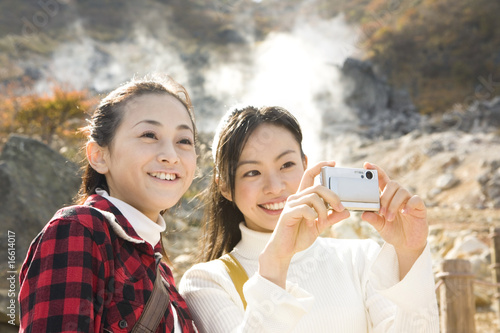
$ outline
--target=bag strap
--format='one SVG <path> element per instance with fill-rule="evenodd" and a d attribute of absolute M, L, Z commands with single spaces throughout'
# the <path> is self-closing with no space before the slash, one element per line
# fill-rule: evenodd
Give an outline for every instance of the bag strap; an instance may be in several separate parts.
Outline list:
<path fill-rule="evenodd" d="M 132 332 L 135 333 L 155 333 L 165 313 L 170 302 L 170 298 L 160 272 L 160 264 L 157 264 L 157 270 L 153 290 L 149 298 L 139 319 L 134 326 Z"/>
<path fill-rule="evenodd" d="M 243 287 L 244 283 L 248 280 L 248 276 L 246 272 L 237 259 L 231 254 L 227 253 L 218 259 L 223 263 L 226 270 L 230 276 L 237 291 L 242 301 L 245 310 L 247 305 L 243 292 Z"/>

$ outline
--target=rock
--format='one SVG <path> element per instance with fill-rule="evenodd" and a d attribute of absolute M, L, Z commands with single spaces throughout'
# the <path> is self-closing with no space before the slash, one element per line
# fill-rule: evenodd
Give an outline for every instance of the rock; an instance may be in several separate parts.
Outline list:
<path fill-rule="evenodd" d="M 439 176 L 436 182 L 437 187 L 442 190 L 447 190 L 457 185 L 460 181 L 460 180 L 450 173 L 449 173 Z"/>
<path fill-rule="evenodd" d="M 442 193 L 442 189 L 440 188 L 434 188 L 430 190 L 427 194 L 427 198 L 431 199 L 431 200 L 441 193 Z"/>
<path fill-rule="evenodd" d="M 446 150 L 442 142 L 437 140 L 432 142 L 431 143 L 427 149 L 426 154 L 427 155 L 430 157 L 431 157 Z"/>
<path fill-rule="evenodd" d="M 491 167 L 489 171 L 487 171 L 478 177 L 477 181 L 481 186 L 481 191 L 485 198 L 486 204 L 492 208 L 500 208 L 500 170 L 497 165 L 495 160 L 491 164 L 490 163 Z"/>
<path fill-rule="evenodd" d="M 432 224 L 429 228 L 429 234 L 428 239 L 434 260 L 440 260 L 444 258 L 447 254 L 454 246 L 454 240 L 457 236 L 451 232 L 445 232 L 441 227 L 437 226 L 432 226 Z"/>
<path fill-rule="evenodd" d="M 477 100 L 466 108 L 464 109 L 457 109 L 457 108 L 446 111 L 438 122 L 434 125 L 435 129 L 444 131 L 449 130 L 456 130 L 471 133 L 484 133 L 497 131 L 500 126 L 500 97 L 498 96 L 490 100 Z"/>
<path fill-rule="evenodd" d="M 477 178 L 478 183 L 483 186 L 487 185 L 486 184 L 490 179 L 490 175 L 489 173 L 485 173 L 481 175 Z"/>
<path fill-rule="evenodd" d="M 371 63 L 351 58 L 347 58 L 341 69 L 341 73 L 345 84 L 345 90 L 344 101 L 347 106 L 351 108 L 356 117 L 356 121 L 359 122 L 359 134 L 371 138 L 379 138 L 377 137 L 390 138 L 399 137 L 419 128 L 421 122 L 421 118 L 412 102 L 408 92 L 400 89 L 394 89 L 388 85 L 386 81 L 375 74 L 373 67 Z M 327 122 L 335 121 L 334 117 L 331 119 L 324 117 Z"/>
<path fill-rule="evenodd" d="M 460 159 L 458 156 L 454 155 L 455 156 L 450 157 L 450 159 L 444 163 L 441 167 L 443 171 L 448 171 L 455 168 L 459 165 L 460 161 Z"/>
<path fill-rule="evenodd" d="M 454 247 L 449 251 L 445 257 L 447 259 L 452 259 L 469 258 L 474 255 L 482 255 L 490 251 L 487 245 L 482 242 L 474 235 L 467 235 L 462 238 L 460 237 L 455 239 Z"/>
<path fill-rule="evenodd" d="M 0 253 L 7 253 L 7 234 L 14 235 L 16 255 L 15 265 L 17 269 L 23 262 L 29 245 L 33 239 L 59 208 L 72 203 L 72 199 L 77 193 L 81 180 L 79 173 L 79 167 L 41 142 L 21 136 L 11 135 L 6 143 L 0 156 L 0 217 L 2 232 L 2 238 L 0 242 Z M 6 272 L 7 260 L 0 260 L 0 272 Z M 0 288 L 4 288 L 5 279 L 1 278 L 0 283 Z"/>
<path fill-rule="evenodd" d="M 376 76 L 373 70 L 371 63 L 358 60 L 349 57 L 343 64 L 342 71 L 345 77 L 349 78 L 352 85 L 349 93 L 345 97 L 346 104 L 354 108 L 362 116 L 364 112 L 366 118 L 373 115 L 377 110 L 382 110 L 388 107 L 389 101 L 389 93 L 390 89 L 388 85 Z"/>
<path fill-rule="evenodd" d="M 500 197 L 500 170 L 497 170 L 488 181 L 485 185 L 486 187 L 485 192 L 488 197 L 492 199 L 498 197 Z"/>
<path fill-rule="evenodd" d="M 496 159 L 497 160 L 493 160 L 489 162 L 489 164 L 491 171 L 498 170 L 496 169 L 500 168 L 500 160 Z"/>
<path fill-rule="evenodd" d="M 491 200 L 491 204 L 489 206 L 492 208 L 496 209 L 500 209 L 500 198 L 498 197 L 496 198 L 495 198 Z"/>

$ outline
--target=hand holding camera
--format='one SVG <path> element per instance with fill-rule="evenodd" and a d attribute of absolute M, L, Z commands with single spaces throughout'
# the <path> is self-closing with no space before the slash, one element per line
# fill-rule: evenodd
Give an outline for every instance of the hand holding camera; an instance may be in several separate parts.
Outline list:
<path fill-rule="evenodd" d="M 271 257 L 276 267 L 276 258 L 284 262 L 289 263 L 293 254 L 305 249 L 329 226 L 349 217 L 349 210 L 363 210 L 362 219 L 374 226 L 384 240 L 395 248 L 398 257 L 400 268 L 400 278 L 404 277 L 425 247 L 428 233 L 428 228 L 425 205 L 420 197 L 412 195 L 398 183 L 390 179 L 382 168 L 366 162 L 363 169 L 344 169 L 335 167 L 335 162 L 322 162 L 305 171 L 297 193 L 289 197 L 268 245 L 264 252 L 274 253 Z M 324 186 L 314 184 L 314 178 L 319 175 Z M 330 210 L 326 209 L 325 204 L 329 205 Z"/>
<path fill-rule="evenodd" d="M 321 174 L 322 182 L 339 196 L 342 203 L 351 210 L 365 210 L 361 218 L 371 224 L 379 233 L 384 240 L 396 249 L 400 266 L 400 278 L 404 277 L 426 246 L 428 233 L 428 227 L 425 204 L 419 196 L 413 195 L 398 183 L 390 179 L 383 169 L 374 164 L 364 163 L 364 169 L 349 169 L 332 172 L 332 168 L 328 168 Z M 377 192 L 373 187 L 377 183 Z M 370 174 L 374 175 L 370 180 Z"/>

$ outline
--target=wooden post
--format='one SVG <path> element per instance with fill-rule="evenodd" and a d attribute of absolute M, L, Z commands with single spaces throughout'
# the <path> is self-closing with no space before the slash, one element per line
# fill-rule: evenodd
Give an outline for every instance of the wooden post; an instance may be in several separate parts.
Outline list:
<path fill-rule="evenodd" d="M 491 261 L 492 279 L 493 283 L 498 284 L 500 283 L 500 228 L 491 227 L 491 231 L 490 236 L 492 240 L 491 245 Z M 496 309 L 498 323 L 500 324 L 500 287 L 495 287 L 494 299 L 493 304 Z"/>
<path fill-rule="evenodd" d="M 471 272 L 471 265 L 469 261 L 461 259 L 454 259 L 452 260 L 446 260 L 442 263 L 441 268 L 442 273 L 436 275 L 444 280 L 444 285 L 441 286 L 440 291 L 441 333 L 475 333 L 475 303 L 473 291 L 473 276 Z"/>

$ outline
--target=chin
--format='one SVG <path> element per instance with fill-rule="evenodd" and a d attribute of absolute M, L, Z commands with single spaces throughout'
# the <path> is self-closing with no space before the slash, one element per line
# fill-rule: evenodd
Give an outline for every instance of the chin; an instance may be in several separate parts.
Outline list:
<path fill-rule="evenodd" d="M 176 205 L 180 200 L 180 198 L 176 200 L 172 199 L 161 200 L 163 201 L 159 202 L 158 203 L 157 207 L 161 207 L 160 208 L 161 211 L 168 210 Z"/>

